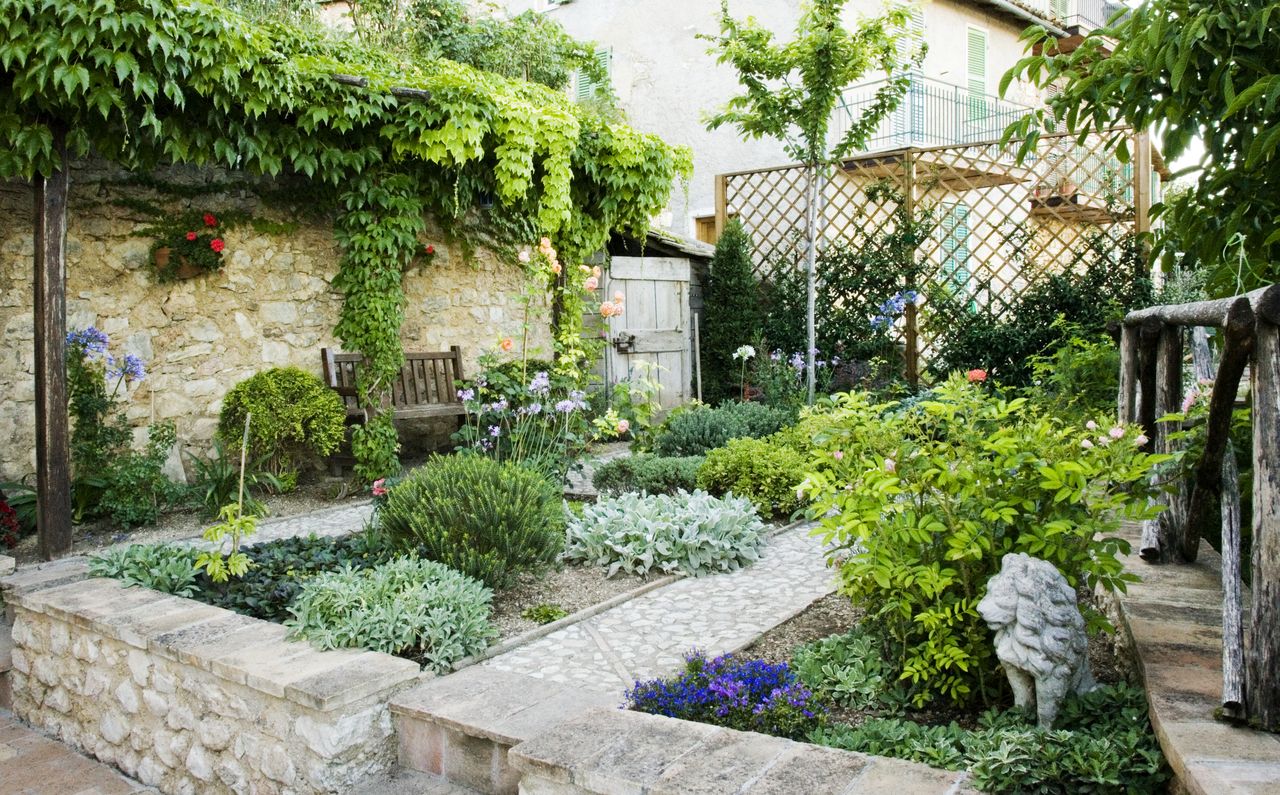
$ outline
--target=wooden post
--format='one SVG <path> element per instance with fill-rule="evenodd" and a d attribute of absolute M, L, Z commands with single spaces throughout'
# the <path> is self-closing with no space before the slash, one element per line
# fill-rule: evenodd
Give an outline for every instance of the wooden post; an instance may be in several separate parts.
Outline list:
<path fill-rule="evenodd" d="M 906 306 L 904 321 L 904 372 L 905 377 L 914 392 L 919 387 L 919 351 L 918 314 L 916 304 L 912 302 Z M 904 209 L 908 223 L 913 223 L 917 203 L 916 188 L 916 162 L 914 153 L 909 151 L 904 154 L 903 167 L 904 184 L 903 189 Z M 902 262 L 899 266 L 904 274 L 915 274 L 916 269 L 914 259 L 917 249 L 913 246 L 904 246 L 904 258 L 910 260 Z M 921 285 L 911 285 L 917 288 Z"/>
<path fill-rule="evenodd" d="M 1199 539 L 1222 516 L 1220 506 L 1223 459 L 1227 449 L 1235 399 L 1241 378 L 1253 351 L 1255 327 L 1254 314 L 1249 300 L 1242 295 L 1230 309 L 1223 333 L 1224 346 L 1211 397 L 1204 450 L 1188 483 L 1189 493 L 1186 502 L 1186 513 L 1176 553 L 1185 561 L 1193 563 L 1196 558 Z"/>
<path fill-rule="evenodd" d="M 1118 398 L 1118 421 L 1122 423 L 1134 422 L 1137 417 L 1136 412 L 1138 357 L 1139 332 L 1137 327 L 1122 326 L 1120 346 L 1121 359 L 1120 370 L 1120 386 Z"/>
<path fill-rule="evenodd" d="M 1252 615 L 1247 648 L 1246 706 L 1250 721 L 1267 731 L 1280 731 L 1280 328 L 1275 307 L 1259 307 L 1254 360 L 1252 367 L 1254 475 L 1253 494 Z"/>
<path fill-rule="evenodd" d="M 1137 383 L 1139 391 L 1136 418 L 1149 440 L 1155 440 L 1156 397 L 1157 369 L 1157 349 L 1162 324 L 1157 319 L 1150 319 L 1143 322 L 1138 330 Z M 1154 449 L 1154 441 L 1148 441 L 1147 450 Z"/>
<path fill-rule="evenodd" d="M 905 379 L 914 391 L 919 388 L 918 316 L 917 308 L 914 303 L 908 303 L 905 309 L 904 320 L 904 359 Z"/>
<path fill-rule="evenodd" d="M 1133 139 L 1133 158 L 1134 232 L 1139 235 L 1145 235 L 1151 231 L 1152 179 L 1153 168 L 1152 147 L 1149 132 L 1137 132 Z M 1144 251 L 1150 250 L 1149 244 L 1144 240 L 1143 245 Z"/>
<path fill-rule="evenodd" d="M 1157 346 L 1157 356 L 1154 419 L 1178 410 L 1182 400 L 1183 328 L 1176 325 L 1165 325 L 1161 329 Z M 1174 559 L 1182 553 L 1186 546 L 1186 508 L 1183 494 L 1179 491 L 1166 494 L 1165 499 L 1168 509 L 1160 516 L 1161 536 L 1161 559 L 1167 562 Z M 1175 453 L 1174 444 L 1169 437 L 1177 429 L 1167 422 L 1153 422 L 1155 432 L 1153 449 L 1158 453 L 1167 454 Z"/>
<path fill-rule="evenodd" d="M 55 129 L 54 144 L 62 168 L 48 176 L 36 176 L 34 183 L 34 304 L 37 484 L 37 504 L 40 554 L 47 561 L 69 554 L 72 548 L 71 513 L 71 485 L 65 356 L 66 338 L 65 258 L 67 207 L 69 181 L 65 134 Z"/>
<path fill-rule="evenodd" d="M 1224 717 L 1234 720 L 1244 719 L 1245 688 L 1243 618 L 1241 563 L 1241 512 L 1239 488 L 1239 476 L 1234 450 L 1228 441 L 1221 474 L 1222 497 L 1221 502 L 1221 554 L 1222 564 L 1221 579 L 1224 593 L 1223 612 L 1223 687 L 1221 703 Z"/>
<path fill-rule="evenodd" d="M 721 174 L 715 177 L 715 209 L 714 224 L 716 240 L 720 239 L 727 223 L 727 191 L 728 175 Z"/>

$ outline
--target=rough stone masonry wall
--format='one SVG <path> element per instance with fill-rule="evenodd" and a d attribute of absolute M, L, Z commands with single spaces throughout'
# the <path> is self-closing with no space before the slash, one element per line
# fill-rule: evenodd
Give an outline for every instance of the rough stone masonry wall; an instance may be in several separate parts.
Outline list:
<path fill-rule="evenodd" d="M 177 170 L 155 175 L 169 184 L 195 189 L 212 182 L 222 192 L 186 199 L 128 182 L 127 175 L 89 164 L 73 169 L 68 231 L 68 328 L 95 325 L 110 335 L 113 353 L 135 353 L 146 361 L 149 376 L 127 399 L 129 420 L 142 427 L 153 419 L 176 421 L 180 445 L 202 451 L 210 445 L 223 395 L 240 380 L 269 367 L 294 365 L 320 375 L 320 348 L 338 346 L 332 333 L 343 298 L 330 287 L 340 260 L 329 219 L 303 220 L 285 232 L 265 235 L 247 224 L 225 231 L 225 265 L 219 272 L 176 283 L 158 283 L 149 269 L 150 240 L 132 234 L 158 220 L 136 207 L 141 199 L 175 212 L 235 210 L 276 222 L 294 220 L 285 212 L 268 206 L 228 172 Z M 429 264 L 418 265 L 404 275 L 407 301 L 402 340 L 407 350 L 445 350 L 454 343 L 463 347 L 465 372 L 475 373 L 476 356 L 506 335 L 521 340 L 524 280 L 520 269 L 480 248 L 470 261 L 436 229 L 423 240 L 433 244 L 437 253 Z M 32 313 L 33 244 L 31 186 L 18 181 L 0 182 L 0 407 L 0 479 L 15 479 L 34 472 L 34 361 Z M 549 350 L 550 337 L 545 322 L 534 329 L 530 346 Z"/>
<path fill-rule="evenodd" d="M 202 793 L 350 793 L 388 775 L 396 761 L 395 733 L 386 701 L 421 678 L 416 663 L 382 654 L 355 650 L 320 652 L 303 643 L 285 641 L 283 627 L 199 603 L 101 579 L 85 579 L 83 559 L 24 570 L 3 582 L 14 619 L 11 681 L 15 715 L 168 795 Z"/>

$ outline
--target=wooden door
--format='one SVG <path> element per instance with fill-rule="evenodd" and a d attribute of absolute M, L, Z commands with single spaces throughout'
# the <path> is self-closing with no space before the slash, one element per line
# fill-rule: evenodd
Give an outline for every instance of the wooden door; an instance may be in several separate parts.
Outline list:
<path fill-rule="evenodd" d="M 606 274 L 604 296 L 610 298 L 620 292 L 624 299 L 624 314 L 607 320 L 608 345 L 605 356 L 606 376 L 610 385 L 636 378 L 646 378 L 659 384 L 658 399 L 663 409 L 670 409 L 691 399 L 692 365 L 692 339 L 689 297 L 691 266 L 688 259 L 655 257 L 614 257 Z"/>

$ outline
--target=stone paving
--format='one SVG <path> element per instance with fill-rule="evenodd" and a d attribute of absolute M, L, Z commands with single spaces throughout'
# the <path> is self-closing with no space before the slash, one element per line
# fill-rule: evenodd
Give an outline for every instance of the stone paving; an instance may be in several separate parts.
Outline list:
<path fill-rule="evenodd" d="M 748 568 L 728 573 L 679 580 L 481 664 L 498 669 L 618 695 L 637 680 L 672 673 L 682 665 L 685 652 L 696 646 L 712 655 L 740 649 L 767 630 L 788 619 L 836 587 L 832 573 L 825 565 L 821 540 L 810 535 L 813 524 L 803 524 L 770 538 L 760 560 Z"/>
<path fill-rule="evenodd" d="M 373 507 L 371 500 L 337 507 L 322 509 L 313 512 L 264 520 L 259 525 L 254 535 L 247 539 L 247 546 L 294 537 L 312 535 L 327 537 L 340 537 L 360 531 L 372 517 Z M 196 546 L 201 546 L 208 543 L 198 536 L 175 543 Z M 230 541 L 224 542 L 224 551 L 229 551 Z"/>
<path fill-rule="evenodd" d="M 130 795 L 134 793 L 153 793 L 157 791 L 127 778 L 111 767 L 83 756 L 65 745 L 19 723 L 8 713 L 0 711 L 0 791 L 6 795 Z"/>
<path fill-rule="evenodd" d="M 583 460 L 581 468 L 569 470 L 564 491 L 566 497 L 581 499 L 594 499 L 599 495 L 592 482 L 595 470 L 603 463 L 621 457 L 631 455 L 630 442 L 614 442 L 592 446 L 592 455 Z"/>

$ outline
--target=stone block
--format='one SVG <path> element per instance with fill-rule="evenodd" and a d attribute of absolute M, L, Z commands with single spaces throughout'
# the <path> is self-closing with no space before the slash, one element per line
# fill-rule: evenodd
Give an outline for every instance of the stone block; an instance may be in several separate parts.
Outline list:
<path fill-rule="evenodd" d="M 374 695 L 393 692 L 398 688 L 405 687 L 420 680 L 421 672 L 417 664 L 411 661 L 385 654 L 355 650 L 348 650 L 341 652 L 324 652 L 325 659 L 337 661 L 333 666 L 316 666 L 307 676 L 289 680 L 284 689 L 284 695 L 292 701 L 317 710 L 328 711 L 364 700 Z"/>
<path fill-rule="evenodd" d="M 4 555 L 0 555 L 0 578 L 14 573 L 16 569 L 16 559 L 10 556 Z"/>

